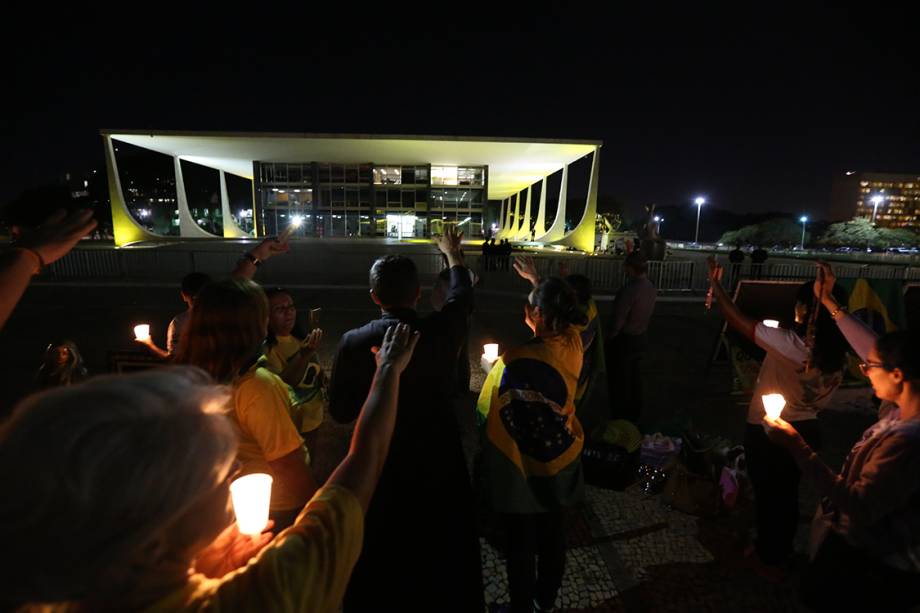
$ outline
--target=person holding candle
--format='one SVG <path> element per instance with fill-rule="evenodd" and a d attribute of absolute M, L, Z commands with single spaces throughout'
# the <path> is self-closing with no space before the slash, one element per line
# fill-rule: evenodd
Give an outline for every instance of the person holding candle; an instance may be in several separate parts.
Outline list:
<path fill-rule="evenodd" d="M 505 366 L 498 385 L 493 388 L 486 423 L 480 468 L 481 484 L 490 509 L 499 515 L 506 537 L 505 550 L 512 612 L 552 610 L 561 584 L 565 565 L 565 540 L 563 512 L 583 498 L 583 477 L 581 461 L 584 433 L 575 412 L 575 397 L 583 360 L 583 346 L 579 327 L 587 324 L 587 318 L 570 286 L 561 278 L 551 277 L 541 281 L 532 291 L 524 308 L 524 320 L 535 336 L 522 346 L 506 350 L 502 357 Z M 521 269 L 521 262 L 515 262 L 516 269 Z"/>
<path fill-rule="evenodd" d="M 231 279 L 207 284 L 197 295 L 176 362 L 200 367 L 218 381 L 233 386 L 233 411 L 230 415 L 239 428 L 240 442 L 238 451 L 243 473 L 265 472 L 274 477 L 271 508 L 273 520 L 280 529 L 289 525 L 317 487 L 309 468 L 309 453 L 291 417 L 292 408 L 296 403 L 289 386 L 267 368 L 262 349 L 268 330 L 269 305 L 263 290 L 253 282 L 243 279 Z"/>
<path fill-rule="evenodd" d="M 8 562 L 0 576 L 0 599 L 7 607 L 47 611 L 137 610 L 154 611 L 285 611 L 326 612 L 338 609 L 350 572 L 361 550 L 365 512 L 386 459 L 396 417 L 399 378 L 410 359 L 418 338 L 405 326 L 389 328 L 375 355 L 376 375 L 359 417 L 349 452 L 324 485 L 300 512 L 293 526 L 274 537 L 267 532 L 255 538 L 239 534 L 231 511 L 229 489 L 236 473 L 237 442 L 234 423 L 224 415 L 231 390 L 217 385 L 200 369 L 173 367 L 124 376 L 99 378 L 77 386 L 33 395 L 21 403 L 0 430 L 0 480 L 14 495 L 0 497 L 0 536 Z"/>
<path fill-rule="evenodd" d="M 786 401 L 782 414 L 815 449 L 821 445 L 817 412 L 829 404 L 832 395 L 842 382 L 847 344 L 827 312 L 822 310 L 817 317 L 812 349 L 806 344 L 806 325 L 814 308 L 821 308 L 814 299 L 812 282 L 806 282 L 800 287 L 794 308 L 795 325 L 793 329 L 771 328 L 741 312 L 725 291 L 717 278 L 722 267 L 710 256 L 709 274 L 714 296 L 727 323 L 745 338 L 766 351 L 748 410 L 744 439 L 745 457 L 755 499 L 755 520 L 757 536 L 754 546 L 746 553 L 757 555 L 752 561 L 759 572 L 768 578 L 778 580 L 784 575 L 783 566 L 792 555 L 799 514 L 798 493 L 801 472 L 788 450 L 770 441 L 762 425 L 765 413 L 763 395 L 780 393 Z M 846 293 L 839 286 L 833 290 L 840 300 L 846 300 Z"/>
<path fill-rule="evenodd" d="M 879 421 L 867 429 L 851 450 L 837 475 L 816 455 L 794 426 L 782 418 L 766 420 L 770 439 L 789 450 L 799 467 L 814 483 L 822 498 L 813 521 L 809 552 L 813 562 L 802 579 L 802 601 L 816 610 L 869 610 L 902 611 L 920 604 L 920 335 L 917 331 L 893 332 L 880 336 L 846 310 L 832 293 L 835 278 L 829 265 L 819 262 L 824 278 L 823 287 L 815 287 L 817 295 L 861 360 L 861 372 L 867 376 L 877 397 L 893 408 L 880 413 Z"/>
<path fill-rule="evenodd" d="M 186 310 L 172 318 L 167 329 L 166 349 L 159 347 L 152 339 L 149 334 L 145 337 L 138 337 L 134 340 L 149 349 L 153 354 L 162 359 L 169 359 L 177 354 L 180 341 L 184 328 L 188 320 L 195 297 L 202 287 L 212 280 L 206 273 L 192 272 L 183 277 L 180 288 L 180 297 L 186 305 Z"/>

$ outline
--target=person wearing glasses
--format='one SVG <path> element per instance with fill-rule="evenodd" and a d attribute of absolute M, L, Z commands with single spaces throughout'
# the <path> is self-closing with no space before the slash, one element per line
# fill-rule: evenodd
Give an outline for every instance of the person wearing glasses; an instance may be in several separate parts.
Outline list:
<path fill-rule="evenodd" d="M 799 519 L 799 487 L 801 472 L 789 451 L 769 439 L 762 425 L 765 414 L 762 398 L 764 394 L 779 393 L 787 400 L 783 415 L 814 449 L 820 446 L 820 431 L 816 413 L 829 405 L 833 394 L 842 382 L 847 343 L 827 311 L 822 309 L 814 297 L 812 281 L 804 283 L 799 287 L 793 312 L 795 324 L 790 328 L 770 328 L 744 314 L 724 291 L 719 280 L 720 265 L 710 257 L 710 279 L 719 307 L 729 326 L 766 351 L 748 410 L 744 439 L 745 457 L 754 494 L 755 520 L 757 536 L 754 546 L 746 551 L 753 569 L 768 580 L 779 581 L 784 578 L 786 565 L 794 551 L 794 541 Z M 807 325 L 814 309 L 818 309 L 813 340 L 808 340 Z M 846 292 L 838 286 L 832 290 L 839 301 L 847 301 Z"/>
<path fill-rule="evenodd" d="M 829 265 L 820 263 L 825 279 L 820 294 L 822 303 L 861 360 L 860 370 L 868 378 L 878 399 L 894 404 L 859 439 L 849 453 L 839 474 L 831 470 L 814 452 L 793 426 L 782 419 L 767 420 L 770 439 L 786 448 L 823 497 L 813 521 L 809 552 L 813 561 L 802 581 L 802 601 L 816 610 L 858 610 L 863 607 L 875 610 L 902 611 L 920 604 L 920 334 L 917 330 L 893 332 L 880 336 L 847 311 L 832 294 L 835 278 Z"/>

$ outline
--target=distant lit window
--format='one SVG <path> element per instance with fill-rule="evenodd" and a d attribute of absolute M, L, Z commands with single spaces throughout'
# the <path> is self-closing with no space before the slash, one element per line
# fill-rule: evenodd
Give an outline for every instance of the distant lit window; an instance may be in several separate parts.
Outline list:
<path fill-rule="evenodd" d="M 435 166 L 431 166 L 431 185 L 455 186 L 458 185 L 458 167 Z"/>
<path fill-rule="evenodd" d="M 480 167 L 462 167 L 458 169 L 458 181 L 459 185 L 470 186 L 482 186 L 483 182 L 483 169 Z"/>
<path fill-rule="evenodd" d="M 375 167 L 373 170 L 373 177 L 374 183 L 378 185 L 389 184 L 402 184 L 401 167 Z"/>

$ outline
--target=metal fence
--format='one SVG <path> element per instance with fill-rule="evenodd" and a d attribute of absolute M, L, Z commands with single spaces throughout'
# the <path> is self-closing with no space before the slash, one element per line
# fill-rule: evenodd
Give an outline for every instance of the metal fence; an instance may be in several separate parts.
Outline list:
<path fill-rule="evenodd" d="M 150 249 L 77 249 L 47 268 L 42 278 L 49 280 L 150 280 L 176 282 L 185 272 L 200 271 L 216 274 L 232 270 L 239 255 L 231 251 Z M 374 255 L 349 257 L 345 253 L 335 261 L 313 261 L 308 256 L 290 253 L 259 275 L 266 281 L 295 283 L 321 279 L 325 282 L 338 279 L 365 282 L 368 268 Z M 562 273 L 586 275 L 598 293 L 609 293 L 620 287 L 625 280 L 624 259 L 599 256 L 539 256 L 533 258 L 540 276 L 558 275 Z M 661 292 L 704 292 L 709 285 L 705 262 L 688 260 L 649 261 L 648 276 Z M 815 268 L 812 262 L 774 261 L 759 266 L 748 262 L 738 267 L 726 266 L 726 283 L 735 283 L 736 278 L 774 280 L 805 280 L 814 276 Z M 483 279 L 485 288 L 525 292 L 529 285 L 514 272 L 510 258 L 469 254 L 466 261 Z M 857 264 L 835 264 L 835 272 L 839 278 L 892 279 L 920 283 L 920 266 Z M 439 254 L 411 253 L 422 277 L 427 280 L 444 268 L 443 259 Z"/>

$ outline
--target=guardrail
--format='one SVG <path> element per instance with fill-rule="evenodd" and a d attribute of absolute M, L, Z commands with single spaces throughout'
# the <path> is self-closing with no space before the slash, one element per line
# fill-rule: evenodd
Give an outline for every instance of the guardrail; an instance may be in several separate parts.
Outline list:
<path fill-rule="evenodd" d="M 239 252 L 226 250 L 166 250 L 152 249 L 77 249 L 48 267 L 43 275 L 44 280 L 102 280 L 165 281 L 176 283 L 186 272 L 201 271 L 214 275 L 227 274 L 234 268 Z M 265 283 L 320 283 L 351 282 L 366 283 L 368 268 L 374 257 L 373 253 L 342 255 L 334 261 L 318 260 L 309 253 L 292 252 L 268 266 L 258 276 Z M 615 291 L 625 281 L 624 258 L 597 256 L 574 257 L 570 255 L 559 257 L 539 255 L 533 259 L 541 276 L 558 275 L 562 264 L 569 274 L 582 274 L 588 277 L 596 291 L 603 293 Z M 705 262 L 690 260 L 649 261 L 648 277 L 661 292 L 704 292 L 709 285 Z M 773 280 L 805 280 L 814 276 L 815 266 L 809 262 L 769 262 L 758 266 L 747 262 L 738 266 L 726 265 L 726 282 L 734 283 L 735 278 Z M 466 261 L 485 281 L 487 287 L 526 292 L 528 284 L 513 271 L 509 258 L 470 253 Z M 920 267 L 909 266 L 859 264 L 836 264 L 835 271 L 839 278 L 895 279 L 910 282 L 920 282 Z M 423 279 L 429 280 L 444 267 L 441 255 L 415 252 L 406 254 L 414 260 Z"/>

